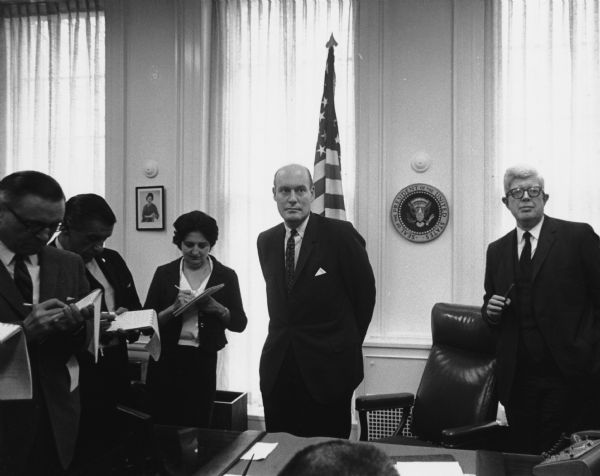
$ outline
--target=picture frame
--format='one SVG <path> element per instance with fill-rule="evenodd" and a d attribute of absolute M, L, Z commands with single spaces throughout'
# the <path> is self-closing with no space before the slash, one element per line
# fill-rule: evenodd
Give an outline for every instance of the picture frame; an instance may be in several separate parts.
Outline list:
<path fill-rule="evenodd" d="M 135 188 L 136 194 L 136 229 L 139 231 L 145 231 L 164 230 L 165 226 L 165 219 L 164 215 L 165 205 L 165 195 L 164 186 L 141 186 Z"/>

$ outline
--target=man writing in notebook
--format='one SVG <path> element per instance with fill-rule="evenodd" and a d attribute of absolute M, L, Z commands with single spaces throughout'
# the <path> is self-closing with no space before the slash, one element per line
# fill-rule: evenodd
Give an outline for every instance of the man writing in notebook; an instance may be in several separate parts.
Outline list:
<path fill-rule="evenodd" d="M 257 243 L 259 259 L 265 280 L 270 321 L 268 335 L 262 351 L 260 366 L 260 382 L 264 405 L 266 428 L 268 432 L 287 432 L 300 436 L 325 436 L 349 438 L 351 426 L 351 399 L 354 390 L 363 378 L 362 346 L 375 304 L 375 280 L 365 247 L 365 241 L 349 222 L 326 218 L 309 212 L 314 197 L 314 187 L 310 173 L 304 166 L 292 164 L 278 170 L 274 177 L 273 196 L 284 222 L 258 235 Z"/>
<path fill-rule="evenodd" d="M 77 351 L 86 347 L 89 336 L 84 320 L 92 315 L 91 309 L 78 310 L 76 306 L 67 304 L 70 299 L 82 297 L 88 290 L 83 261 L 77 255 L 45 246 L 58 227 L 64 215 L 65 201 L 61 186 L 50 176 L 34 171 L 24 171 L 5 176 L 0 183 L 0 321 L 21 324 L 26 336 L 33 380 L 33 399 L 0 402 L 0 470 L 10 474 L 62 474 L 71 464 L 79 423 L 78 363 L 74 356 Z"/>
<path fill-rule="evenodd" d="M 515 166 L 505 172 L 503 203 L 516 219 L 516 228 L 488 246 L 485 277 L 485 293 L 482 314 L 489 324 L 498 330 L 499 340 L 497 348 L 497 383 L 499 399 L 505 405 L 513 451 L 538 454 L 551 448 L 561 434 L 583 429 L 592 423 L 584 419 L 582 404 L 590 388 L 600 321 L 600 240 L 589 224 L 554 219 L 543 213 L 549 197 L 545 190 L 543 177 L 530 166 Z"/>
<path fill-rule="evenodd" d="M 66 202 L 65 215 L 60 227 L 60 233 L 50 245 L 76 253 L 85 261 L 86 275 L 91 289 L 102 289 L 102 311 L 120 314 L 126 311 L 139 310 L 141 306 L 132 275 L 124 260 L 118 252 L 104 247 L 104 243 L 113 233 L 116 217 L 104 197 L 90 193 L 73 196 Z M 129 404 L 130 392 L 127 340 L 125 333 L 109 332 L 101 336 L 102 347 L 96 363 L 92 354 L 86 351 L 78 353 L 78 358 L 81 368 L 81 427 L 78 446 L 78 464 L 88 464 L 113 445 L 122 431 L 118 416 L 117 404 Z M 136 340 L 138 334 L 134 331 L 129 333 L 130 340 Z"/>

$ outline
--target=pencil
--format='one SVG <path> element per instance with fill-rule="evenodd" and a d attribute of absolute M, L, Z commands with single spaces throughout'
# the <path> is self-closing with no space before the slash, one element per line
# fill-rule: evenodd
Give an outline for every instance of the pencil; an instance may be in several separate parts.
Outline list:
<path fill-rule="evenodd" d="M 254 457 L 254 453 L 253 453 L 246 466 L 242 474 L 242 476 L 247 475 L 249 468 L 252 462 Z"/>

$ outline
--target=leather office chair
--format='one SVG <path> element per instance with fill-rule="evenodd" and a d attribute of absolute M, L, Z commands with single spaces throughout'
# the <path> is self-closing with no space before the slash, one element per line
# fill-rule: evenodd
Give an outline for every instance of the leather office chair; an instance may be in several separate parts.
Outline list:
<path fill-rule="evenodd" d="M 360 439 L 364 441 L 374 440 L 369 431 L 369 421 L 376 421 L 378 412 L 401 408 L 400 424 L 391 437 L 378 440 L 388 443 L 443 446 L 457 448 L 484 449 L 498 449 L 503 430 L 496 421 L 497 399 L 495 392 L 495 358 L 496 338 L 483 319 L 479 307 L 455 304 L 436 303 L 431 311 L 432 345 L 416 395 L 409 393 L 361 396 L 355 400 L 361 426 Z M 405 427 L 410 420 L 410 433 Z"/>

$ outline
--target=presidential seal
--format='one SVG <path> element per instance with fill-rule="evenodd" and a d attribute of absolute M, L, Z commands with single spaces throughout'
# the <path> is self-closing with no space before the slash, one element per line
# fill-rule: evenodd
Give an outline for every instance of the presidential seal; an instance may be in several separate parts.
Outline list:
<path fill-rule="evenodd" d="M 449 219 L 449 207 L 445 196 L 436 188 L 426 184 L 418 183 L 407 186 L 397 193 L 392 204 L 391 211 L 392 222 L 399 233 L 409 241 L 420 243 L 432 241 L 444 231 Z"/>

